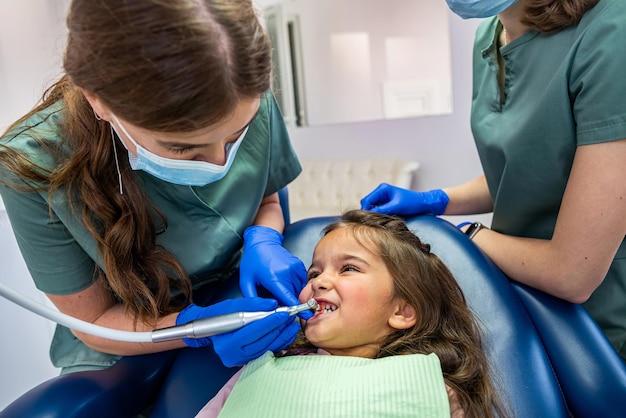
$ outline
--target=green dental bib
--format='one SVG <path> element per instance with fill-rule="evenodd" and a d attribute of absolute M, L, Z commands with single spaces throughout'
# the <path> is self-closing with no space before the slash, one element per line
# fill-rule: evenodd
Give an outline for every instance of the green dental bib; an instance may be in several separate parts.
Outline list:
<path fill-rule="evenodd" d="M 423 418 L 450 417 L 450 407 L 439 359 L 435 354 L 426 355 L 418 354 L 386 357 L 381 359 L 370 359 L 354 357 L 318 355 L 292 356 L 277 359 L 269 352 L 247 365 L 228 398 L 218 417 L 269 417 L 273 418 L 314 417 L 326 418 L 341 417 L 349 418 L 418 417 Z"/>

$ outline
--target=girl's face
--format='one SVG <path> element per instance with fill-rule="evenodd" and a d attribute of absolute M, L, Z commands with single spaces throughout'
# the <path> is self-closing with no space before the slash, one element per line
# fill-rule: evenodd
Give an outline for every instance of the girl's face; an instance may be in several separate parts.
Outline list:
<path fill-rule="evenodd" d="M 299 300 L 304 302 L 311 298 L 315 299 L 320 307 L 313 317 L 303 325 L 305 335 L 310 342 L 334 355 L 358 356 L 371 358 L 376 354 L 382 341 L 397 328 L 406 328 L 415 323 L 415 317 L 406 322 L 407 307 L 405 302 L 393 296 L 393 279 L 382 259 L 357 242 L 352 231 L 345 228 L 339 228 L 329 233 L 321 239 L 315 249 L 312 264 L 308 272 L 309 282 L 300 294 Z"/>

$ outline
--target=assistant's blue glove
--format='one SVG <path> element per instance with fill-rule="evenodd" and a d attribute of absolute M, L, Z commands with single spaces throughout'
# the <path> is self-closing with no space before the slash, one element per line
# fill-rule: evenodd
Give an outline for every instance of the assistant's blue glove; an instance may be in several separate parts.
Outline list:
<path fill-rule="evenodd" d="M 191 347 L 201 347 L 213 344 L 214 349 L 225 366 L 231 367 L 245 364 L 268 351 L 279 351 L 289 346 L 295 339 L 301 325 L 285 312 L 279 312 L 249 324 L 235 331 L 198 339 L 190 338 L 182 339 L 185 344 Z M 195 320 L 242 311 L 272 311 L 278 307 L 277 301 L 271 299 L 253 298 L 237 298 L 223 301 L 207 307 L 202 307 L 192 304 L 183 309 L 176 318 L 176 325 L 182 325 Z"/>
<path fill-rule="evenodd" d="M 382 183 L 373 191 L 366 196 L 361 201 L 361 209 L 389 215 L 395 215 L 410 216 L 424 214 L 429 214 L 440 215 L 444 214 L 449 200 L 448 196 L 442 189 L 437 189 L 425 192 L 419 192 L 406 189 L 384 183 Z"/>
<path fill-rule="evenodd" d="M 282 245 L 284 236 L 272 228 L 261 226 L 249 226 L 244 232 L 244 246 L 242 259 L 240 265 L 240 287 L 243 295 L 247 297 L 258 297 L 257 286 L 265 288 L 282 304 L 291 306 L 300 304 L 298 296 L 307 283 L 307 273 L 303 262 L 288 251 Z M 312 317 L 312 311 L 304 311 L 297 315 L 306 320 Z"/>

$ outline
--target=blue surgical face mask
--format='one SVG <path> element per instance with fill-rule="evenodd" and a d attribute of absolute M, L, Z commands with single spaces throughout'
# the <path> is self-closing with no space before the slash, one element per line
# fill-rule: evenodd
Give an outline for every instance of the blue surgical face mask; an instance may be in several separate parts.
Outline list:
<path fill-rule="evenodd" d="M 111 115 L 121 129 L 127 139 L 133 143 L 136 148 L 136 155 L 128 151 L 130 165 L 133 170 L 142 170 L 164 181 L 175 184 L 187 186 L 204 186 L 222 179 L 226 174 L 230 168 L 235 158 L 236 153 L 249 127 L 247 127 L 234 143 L 227 144 L 226 149 L 226 163 L 222 166 L 203 161 L 169 159 L 152 153 L 139 145 L 128 132 L 115 115 Z M 115 126 L 111 124 L 115 131 Z"/>
<path fill-rule="evenodd" d="M 464 19 L 473 18 L 484 18 L 494 16 L 505 10 L 518 1 L 516 0 L 446 0 L 449 7 L 453 12 Z"/>

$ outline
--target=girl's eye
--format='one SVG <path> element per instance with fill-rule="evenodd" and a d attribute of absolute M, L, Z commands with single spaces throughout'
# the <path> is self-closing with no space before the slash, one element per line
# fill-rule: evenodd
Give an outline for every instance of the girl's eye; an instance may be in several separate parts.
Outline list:
<path fill-rule="evenodd" d="M 307 276 L 307 278 L 309 281 L 314 279 L 319 276 L 319 272 L 315 271 L 308 271 Z"/>
<path fill-rule="evenodd" d="M 341 271 L 344 272 L 359 272 L 360 270 L 356 267 L 352 265 L 348 264 L 343 266 Z"/>

